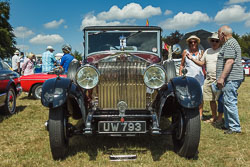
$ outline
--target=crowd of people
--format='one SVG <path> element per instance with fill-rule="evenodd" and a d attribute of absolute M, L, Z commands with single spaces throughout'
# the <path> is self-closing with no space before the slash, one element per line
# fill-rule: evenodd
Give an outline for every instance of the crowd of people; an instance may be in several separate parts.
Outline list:
<path fill-rule="evenodd" d="M 70 62 L 74 59 L 74 56 L 72 56 L 71 51 L 72 49 L 70 45 L 68 44 L 66 44 L 62 46 L 62 49 L 63 55 L 60 62 L 57 61 L 53 52 L 54 52 L 54 50 L 52 46 L 47 46 L 46 51 L 42 54 L 42 58 L 40 62 L 42 65 L 42 71 L 43 73 L 47 73 L 53 70 L 56 66 L 60 66 L 64 71 L 64 73 L 67 73 Z M 17 50 L 12 58 L 12 68 L 13 70 L 21 75 L 29 75 L 34 74 L 35 69 L 35 65 L 38 61 L 35 55 L 36 54 L 30 53 L 25 57 L 23 52 L 21 52 L 21 53 Z"/>
<path fill-rule="evenodd" d="M 189 49 L 184 50 L 182 54 L 182 59 L 179 74 L 182 75 L 182 69 L 185 68 L 188 70 L 186 76 L 195 77 L 200 84 L 203 95 L 203 100 L 210 101 L 210 106 L 212 113 L 212 118 L 205 122 L 210 122 L 217 126 L 218 126 L 225 130 L 224 133 L 226 134 L 241 133 L 241 129 L 238 111 L 237 102 L 237 91 L 241 84 L 243 80 L 243 69 L 241 61 L 241 49 L 239 43 L 234 39 L 232 35 L 233 31 L 229 26 L 221 26 L 218 31 L 214 33 L 208 38 L 211 48 L 207 49 L 205 52 L 199 48 L 200 39 L 196 36 L 192 34 L 186 41 Z M 216 92 L 213 91 L 212 87 L 213 83 L 221 92 L 220 96 L 217 96 Z M 201 120 L 204 120 L 203 115 L 203 103 L 199 106 L 200 116 Z M 224 114 L 224 123 L 223 120 L 223 112 Z"/>

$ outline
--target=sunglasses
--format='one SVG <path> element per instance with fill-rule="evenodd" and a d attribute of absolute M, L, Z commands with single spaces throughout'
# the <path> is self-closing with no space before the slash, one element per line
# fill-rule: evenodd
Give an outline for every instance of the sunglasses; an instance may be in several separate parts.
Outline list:
<path fill-rule="evenodd" d="M 198 42 L 196 41 L 189 41 L 189 44 L 196 44 Z"/>
<path fill-rule="evenodd" d="M 219 43 L 219 40 L 213 40 L 212 38 L 211 42 L 213 43 L 216 42 L 214 43 Z"/>

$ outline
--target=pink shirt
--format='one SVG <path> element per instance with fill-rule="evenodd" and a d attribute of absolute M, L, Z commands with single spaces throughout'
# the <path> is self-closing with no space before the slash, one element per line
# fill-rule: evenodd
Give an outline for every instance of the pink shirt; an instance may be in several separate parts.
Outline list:
<path fill-rule="evenodd" d="M 29 59 L 25 59 L 27 60 L 23 63 L 22 68 L 23 75 L 29 75 L 34 74 L 34 65 L 33 61 L 32 61 L 28 58 Z"/>

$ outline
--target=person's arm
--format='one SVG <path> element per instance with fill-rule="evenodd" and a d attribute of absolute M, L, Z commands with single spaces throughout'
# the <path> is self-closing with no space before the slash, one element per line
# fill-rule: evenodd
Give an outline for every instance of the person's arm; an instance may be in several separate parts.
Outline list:
<path fill-rule="evenodd" d="M 228 75 L 230 72 L 232 68 L 233 62 L 234 64 L 234 59 L 231 58 L 226 60 L 224 68 L 218 80 L 217 81 L 217 86 L 220 90 L 221 89 L 224 87 L 224 83 L 225 79 Z"/>
<path fill-rule="evenodd" d="M 185 57 L 187 53 L 185 49 L 182 54 L 182 58 L 179 70 L 179 74 L 181 77 L 182 73 L 182 69 L 184 68 L 185 58 Z"/>
<path fill-rule="evenodd" d="M 200 66 L 201 66 L 205 65 L 205 61 L 201 61 L 193 58 L 193 56 L 189 54 L 185 55 L 196 64 Z"/>
<path fill-rule="evenodd" d="M 18 69 L 18 73 L 20 73 L 20 62 L 17 62 Z"/>

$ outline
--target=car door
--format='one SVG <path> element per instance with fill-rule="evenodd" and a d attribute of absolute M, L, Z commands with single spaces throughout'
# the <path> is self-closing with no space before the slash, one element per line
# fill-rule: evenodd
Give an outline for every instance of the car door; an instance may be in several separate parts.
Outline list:
<path fill-rule="evenodd" d="M 8 86 L 10 78 L 11 72 L 8 68 L 7 70 L 3 64 L 3 62 L 4 61 L 0 60 L 0 106 L 2 106 L 6 103 L 5 102 L 7 91 Z"/>

